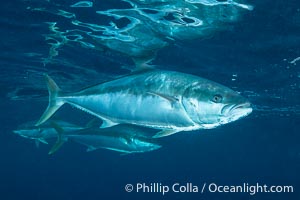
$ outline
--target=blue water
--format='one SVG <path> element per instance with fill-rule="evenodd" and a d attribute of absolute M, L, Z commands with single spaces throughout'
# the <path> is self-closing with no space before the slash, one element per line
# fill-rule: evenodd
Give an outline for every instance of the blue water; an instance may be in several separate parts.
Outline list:
<path fill-rule="evenodd" d="M 240 92 L 252 102 L 254 110 L 250 116 L 235 122 L 214 129 L 180 133 L 162 139 L 163 148 L 156 151 L 140 154 L 124 155 L 106 150 L 87 152 L 83 146 L 73 143 L 66 143 L 56 154 L 48 156 L 50 145 L 41 145 L 37 149 L 33 141 L 22 138 L 11 132 L 21 123 L 38 119 L 47 105 L 47 92 L 43 77 L 44 73 L 50 74 L 65 91 L 72 91 L 129 73 L 134 64 L 130 58 L 128 45 L 133 42 L 119 43 L 116 48 L 109 47 L 86 33 L 91 29 L 72 24 L 73 17 L 59 15 L 57 10 L 65 10 L 89 24 L 109 24 L 109 17 L 94 14 L 99 10 L 104 11 L 115 8 L 122 9 L 129 8 L 129 4 L 118 0 L 110 1 L 93 1 L 93 7 L 71 8 L 77 1 L 62 1 L 12 0 L 1 3 L 0 34 L 0 66 L 1 70 L 0 95 L 1 100 L 0 107 L 1 134 L 0 199 L 61 199 L 66 200 L 89 199 L 93 200 L 110 199 L 250 199 L 261 200 L 300 199 L 300 127 L 299 81 L 300 77 L 300 4 L 297 0 L 279 1 L 281 0 L 249 1 L 242 3 L 253 5 L 255 9 L 242 11 L 234 21 L 225 21 L 213 23 L 213 28 L 207 33 L 190 38 L 192 32 L 182 31 L 188 35 L 181 38 L 166 38 L 167 33 L 154 31 L 155 38 L 149 30 L 159 30 L 158 26 L 143 27 L 147 34 L 130 33 L 146 42 L 151 38 L 162 39 L 168 43 L 165 47 L 156 41 L 152 47 L 157 51 L 155 59 L 152 63 L 159 68 L 193 74 L 218 82 Z M 171 192 L 164 195 L 160 193 L 125 192 L 124 188 L 126 184 L 149 183 L 159 183 L 170 186 L 177 182 L 182 184 L 191 183 L 201 188 L 204 183 L 216 183 L 220 185 L 241 185 L 245 183 L 252 185 L 291 185 L 294 189 L 294 193 L 260 193 L 253 195 L 246 193 L 177 193 Z M 88 122 L 92 116 L 65 105 L 57 114 L 57 117 L 81 124 Z M 116 21 L 118 27 L 127 26 L 128 20 Z M 138 45 L 138 53 L 145 55 L 143 47 Z M 48 28 L 56 22 L 57 30 Z M 206 14 L 211 20 L 214 15 Z M 79 34 L 84 38 L 77 41 Z M 102 39 L 108 35 L 102 34 Z"/>

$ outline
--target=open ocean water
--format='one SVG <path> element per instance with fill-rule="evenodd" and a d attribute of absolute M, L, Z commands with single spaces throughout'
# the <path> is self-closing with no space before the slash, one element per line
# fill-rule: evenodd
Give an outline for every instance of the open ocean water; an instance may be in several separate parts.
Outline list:
<path fill-rule="evenodd" d="M 300 0 L 250 0 L 232 4 L 232 1 L 196 0 L 168 1 L 152 0 L 146 1 L 96 0 L 92 1 L 56 0 L 12 0 L 1 2 L 0 13 L 0 79 L 0 119 L 1 123 L 0 146 L 1 151 L 0 178 L 0 199 L 15 200 L 24 199 L 61 200 L 140 199 L 198 199 L 221 200 L 241 199 L 264 200 L 300 200 L 300 89 Z M 48 94 L 43 76 L 47 72 L 65 91 L 74 91 L 101 82 L 110 80 L 129 73 L 133 66 L 132 57 L 140 59 L 156 58 L 151 63 L 158 68 L 192 74 L 212 80 L 238 91 L 253 104 L 253 112 L 248 116 L 235 122 L 213 129 L 179 133 L 161 139 L 162 148 L 152 152 L 124 155 L 112 151 L 100 149 L 87 153 L 85 147 L 76 143 L 68 142 L 52 156 L 47 154 L 55 140 L 48 145 L 40 144 L 38 149 L 33 141 L 12 133 L 22 123 L 39 119 L 47 104 Z M 83 125 L 93 118 L 88 114 L 66 105 L 58 111 L 55 117 Z M 215 192 L 216 186 L 243 186 L 247 189 L 242 192 L 224 192 L 221 187 Z M 277 192 L 253 191 L 253 187 L 259 185 L 277 188 Z M 158 190 L 153 189 L 136 191 L 139 183 L 145 186 L 158 186 Z M 184 190 L 191 186 L 198 187 L 198 192 L 188 192 Z M 180 192 L 172 190 L 172 186 L 177 183 L 182 187 Z M 133 192 L 126 192 L 125 187 L 128 183 L 133 185 Z M 169 187 L 170 191 L 163 194 L 161 189 Z M 284 191 L 284 186 L 290 186 L 288 191 Z"/>

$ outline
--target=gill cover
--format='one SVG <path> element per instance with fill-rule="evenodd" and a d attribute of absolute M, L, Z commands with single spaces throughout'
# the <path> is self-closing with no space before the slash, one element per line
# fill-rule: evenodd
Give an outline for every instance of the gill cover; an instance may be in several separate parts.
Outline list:
<path fill-rule="evenodd" d="M 213 128 L 219 125 L 224 116 L 222 114 L 222 110 L 225 105 L 223 101 L 224 100 L 221 94 L 224 94 L 224 91 L 226 91 L 225 87 L 223 88 L 219 85 L 208 82 L 202 83 L 195 83 L 186 89 L 182 99 L 182 103 L 185 109 L 187 114 L 193 122 L 201 126 L 206 129 L 209 128 Z"/>
<path fill-rule="evenodd" d="M 199 123 L 199 116 L 198 114 L 200 109 L 199 106 L 199 102 L 195 93 L 195 87 L 196 86 L 192 85 L 186 89 L 182 97 L 182 103 L 185 110 L 187 114 L 194 123 Z"/>

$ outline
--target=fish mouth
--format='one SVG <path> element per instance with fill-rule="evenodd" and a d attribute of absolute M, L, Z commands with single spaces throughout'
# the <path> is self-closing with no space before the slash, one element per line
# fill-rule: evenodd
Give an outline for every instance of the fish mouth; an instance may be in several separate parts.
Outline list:
<path fill-rule="evenodd" d="M 251 103 L 247 102 L 245 103 L 239 104 L 235 106 L 234 105 L 231 109 L 231 111 L 238 109 L 247 109 L 251 108 L 252 110 L 251 105 Z"/>
<path fill-rule="evenodd" d="M 234 121 L 242 117 L 244 117 L 250 114 L 252 111 L 251 103 L 247 102 L 245 103 L 238 104 L 230 108 L 230 110 L 228 114 L 232 119 L 232 121 Z"/>
<path fill-rule="evenodd" d="M 234 105 L 228 105 L 224 106 L 221 112 L 225 118 L 227 118 L 226 122 L 227 121 L 234 121 L 242 117 L 244 117 L 248 115 L 252 112 L 251 103 L 247 102 L 243 103 L 242 103 Z"/>

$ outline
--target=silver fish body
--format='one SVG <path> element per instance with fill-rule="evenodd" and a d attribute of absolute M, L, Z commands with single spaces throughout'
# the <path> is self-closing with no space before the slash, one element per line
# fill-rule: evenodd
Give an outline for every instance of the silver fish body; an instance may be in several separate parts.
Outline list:
<path fill-rule="evenodd" d="M 95 150 L 101 148 L 115 151 L 123 153 L 140 153 L 152 151 L 161 148 L 161 145 L 157 144 L 151 138 L 155 133 L 152 129 L 148 129 L 143 127 L 125 124 L 115 126 L 101 129 L 96 127 L 83 127 L 74 125 L 70 123 L 58 120 L 54 121 L 50 120 L 38 127 L 34 126 L 32 122 L 27 123 L 20 126 L 20 128 L 13 131 L 16 134 L 21 136 L 25 138 L 32 139 L 43 143 L 48 144 L 48 140 L 58 138 L 56 142 L 48 154 L 52 154 L 55 152 L 61 147 L 63 143 L 70 140 L 84 145 L 88 147 L 88 151 Z"/>
<path fill-rule="evenodd" d="M 61 106 L 66 102 L 76 107 L 100 118 L 104 121 L 102 128 L 124 123 L 131 124 L 170 131 L 169 133 L 162 133 L 163 136 L 182 131 L 211 128 L 234 121 L 251 113 L 252 109 L 249 102 L 236 92 L 222 85 L 206 79 L 192 75 L 171 71 L 152 70 L 141 73 L 137 73 L 104 83 L 89 87 L 78 92 L 72 93 L 63 93 L 51 78 L 47 76 L 47 82 L 50 96 L 48 108 L 42 116 L 37 124 L 38 125 L 46 121 Z"/>
<path fill-rule="evenodd" d="M 108 136 L 92 135 L 69 135 L 68 138 L 76 142 L 84 145 L 88 147 L 87 151 L 92 151 L 101 148 L 119 152 L 124 153 L 142 153 L 159 149 L 161 146 L 157 144 L 149 142 L 143 139 L 136 138 L 112 137 Z"/>
<path fill-rule="evenodd" d="M 105 120 L 108 120 L 114 123 L 122 123 L 137 124 L 143 126 L 155 128 L 184 128 L 196 126 L 187 114 L 181 101 L 185 90 L 191 80 L 187 77 L 177 73 L 158 71 L 130 76 L 101 84 L 97 86 L 75 93 L 71 96 L 63 97 L 63 100 L 79 108 L 96 115 Z"/>
<path fill-rule="evenodd" d="M 153 141 L 153 139 L 149 138 L 149 134 L 146 129 L 142 129 L 140 126 L 129 125 L 125 125 L 119 125 L 112 127 L 100 129 L 98 128 L 94 128 L 86 129 L 67 134 L 68 139 L 84 145 L 88 147 L 87 151 L 95 150 L 101 148 L 115 151 L 123 153 L 140 153 L 152 151 L 161 148 L 161 146 Z"/>
<path fill-rule="evenodd" d="M 50 120 L 45 123 L 39 126 L 37 126 L 33 125 L 37 122 L 32 121 L 20 125 L 17 129 L 13 130 L 14 133 L 22 137 L 42 142 L 48 144 L 47 140 L 49 139 L 56 138 L 57 136 L 57 132 L 53 126 L 52 123 L 54 123 L 64 128 L 67 132 L 71 132 L 80 130 L 84 128 L 80 126 L 72 124 L 71 123 L 59 120 Z"/>

